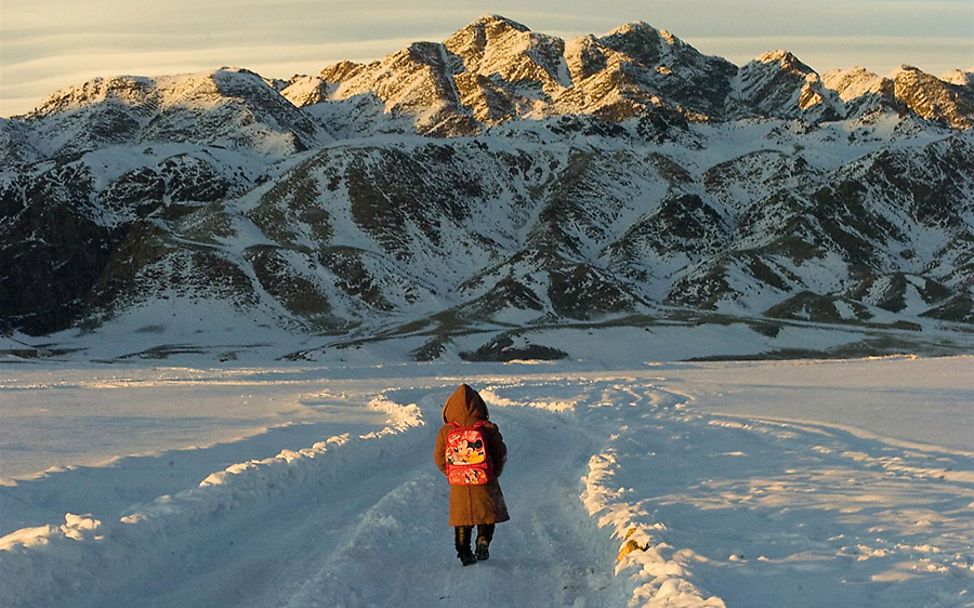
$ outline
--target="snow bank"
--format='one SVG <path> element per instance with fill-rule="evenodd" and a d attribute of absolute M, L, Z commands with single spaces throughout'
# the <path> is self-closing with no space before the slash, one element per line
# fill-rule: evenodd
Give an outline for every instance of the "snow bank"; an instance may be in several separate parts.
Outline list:
<path fill-rule="evenodd" d="M 622 467 L 620 460 L 625 460 L 626 472 L 630 474 L 644 464 L 639 458 L 622 458 L 613 444 L 622 437 L 627 438 L 638 430 L 640 436 L 656 432 L 657 418 L 643 419 L 647 412 L 673 412 L 674 418 L 683 419 L 683 395 L 661 392 L 651 384 L 605 381 L 553 379 L 549 381 L 493 383 L 480 392 L 486 402 L 491 406 L 532 408 L 555 413 L 569 413 L 585 421 L 584 426 L 601 430 L 608 439 L 607 447 L 589 458 L 587 475 L 581 478 L 584 485 L 580 498 L 589 516 L 595 518 L 599 528 L 612 528 L 612 536 L 620 541 L 615 570 L 616 576 L 629 574 L 628 580 L 635 583 L 629 604 L 654 608 L 724 608 L 724 601 L 693 584 L 692 563 L 707 560 L 690 549 L 676 550 L 660 537 L 666 526 L 653 520 L 638 502 L 630 502 L 636 490 L 618 487 L 616 478 Z"/>
<path fill-rule="evenodd" d="M 101 527 L 101 521 L 94 519 L 89 515 L 77 515 L 70 513 L 65 513 L 65 524 L 59 526 L 49 525 L 21 529 L 0 538 L 0 551 L 13 549 L 19 547 L 30 547 L 48 544 L 51 539 L 65 538 L 78 541 L 90 538 L 100 541 L 103 537 L 97 533 Z"/>
<path fill-rule="evenodd" d="M 403 405 L 390 400 L 383 395 L 374 398 L 369 402 L 368 407 L 382 412 L 387 415 L 387 426 L 379 431 L 363 435 L 362 439 L 370 439 L 400 433 L 412 427 L 424 425 L 422 414 L 418 405 L 414 403 Z"/>
<path fill-rule="evenodd" d="M 192 531 L 197 524 L 227 512 L 252 510 L 261 503 L 317 483 L 340 470 L 356 470 L 356 462 L 376 457 L 375 440 L 386 442 L 424 424 L 419 407 L 414 404 L 400 405 L 381 395 L 369 402 L 369 407 L 387 413 L 387 426 L 379 431 L 360 436 L 357 441 L 346 434 L 331 437 L 299 451 L 285 450 L 273 457 L 234 464 L 205 478 L 197 487 L 160 497 L 113 522 L 103 522 L 86 515 L 65 514 L 65 523 L 22 529 L 0 538 L 0 585 L 4 606 L 56 606 L 64 594 L 85 589 L 108 588 L 116 578 L 111 572 L 124 572 L 129 575 L 137 568 L 151 568 L 152 561 L 173 538 Z"/>
<path fill-rule="evenodd" d="M 724 608 L 726 603 L 722 599 L 699 588 L 691 582 L 693 575 L 689 564 L 707 559 L 688 549 L 675 550 L 659 536 L 667 528 L 663 523 L 652 521 L 652 517 L 637 502 L 633 503 L 626 501 L 631 489 L 615 486 L 614 479 L 619 466 L 616 449 L 610 447 L 590 458 L 588 475 L 582 478 L 584 488 L 581 499 L 590 516 L 597 517 L 599 527 L 611 527 L 614 538 L 620 539 L 620 544 L 615 571 L 617 575 L 634 570 L 630 577 L 637 583 L 632 596 L 631 605 L 649 608 Z M 609 443 L 620 436 L 614 434 Z"/>
<path fill-rule="evenodd" d="M 552 412 L 566 412 L 573 411 L 581 397 L 577 396 L 564 399 L 512 399 L 499 393 L 506 388 L 521 388 L 522 385 L 515 384 L 513 385 L 491 385 L 479 391 L 482 397 L 488 405 L 500 407 L 526 407 L 544 410 Z M 554 386 L 550 384 L 540 384 L 549 389 Z M 539 384 L 531 384 L 532 389 L 536 390 Z"/>

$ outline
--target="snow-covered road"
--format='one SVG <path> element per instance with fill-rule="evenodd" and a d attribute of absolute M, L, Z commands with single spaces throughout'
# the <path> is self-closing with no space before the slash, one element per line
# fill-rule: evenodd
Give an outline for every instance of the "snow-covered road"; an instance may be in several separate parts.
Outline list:
<path fill-rule="evenodd" d="M 692 407 L 692 399 L 660 373 L 633 372 L 567 373 L 555 371 L 481 378 L 479 386 L 512 452 L 502 480 L 513 520 L 498 527 L 490 560 L 463 569 L 453 555 L 451 530 L 447 525 L 447 486 L 430 461 L 441 403 L 457 379 L 435 378 L 408 383 L 371 379 L 372 389 L 345 393 L 348 404 L 364 406 L 348 423 L 316 421 L 202 451 L 176 452 L 120 461 L 112 467 L 82 468 L 0 488 L 0 533 L 31 525 L 0 539 L 0 606 L 244 606 L 331 607 L 471 605 L 516 606 L 824 606 L 974 606 L 974 453 L 888 440 L 830 425 L 711 413 Z M 132 481 L 173 456 L 187 458 L 170 466 L 176 473 L 159 499 L 151 500 L 152 484 Z M 187 481 L 208 458 L 214 463 L 236 452 L 239 463 L 206 478 L 198 488 Z M 259 452 L 284 439 L 291 448 L 269 458 Z M 51 514 L 67 511 L 92 514 L 60 521 Z M 332 433 L 331 440 L 311 441 L 313 433 Z"/>
<path fill-rule="evenodd" d="M 601 536 L 578 500 L 578 479 L 598 443 L 592 433 L 562 416 L 530 408 L 495 410 L 493 416 L 517 453 L 501 481 L 515 520 L 498 526 L 490 560 L 462 569 L 453 554 L 452 529 L 447 526 L 447 486 L 438 471 L 431 469 L 432 433 L 419 451 L 401 455 L 403 465 L 384 488 L 387 492 L 354 522 L 340 522 L 349 531 L 338 546 L 328 550 L 318 562 L 318 571 L 283 603 L 287 606 L 407 606 L 470 605 L 524 606 L 596 606 L 607 600 L 612 577 L 604 556 L 611 553 L 609 541 Z M 438 430 L 439 400 L 428 407 L 429 430 Z M 625 605 L 620 599 L 609 604 Z"/>

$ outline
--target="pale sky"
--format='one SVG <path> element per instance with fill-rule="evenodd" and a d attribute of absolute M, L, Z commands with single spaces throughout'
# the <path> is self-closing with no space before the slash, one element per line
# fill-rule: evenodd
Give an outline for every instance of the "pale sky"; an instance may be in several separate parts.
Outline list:
<path fill-rule="evenodd" d="M 536 30 L 568 38 L 587 33 L 602 34 L 625 22 L 641 20 L 679 36 L 705 54 L 720 55 L 739 65 L 766 51 L 785 47 L 821 73 L 833 68 L 860 65 L 884 75 L 902 64 L 911 64 L 937 76 L 953 68 L 974 68 L 974 0 L 753 0 L 561 1 L 501 0 L 490 3 L 455 0 L 0 0 L 0 117 L 28 112 L 56 89 L 81 83 L 93 77 L 123 74 L 155 75 L 203 70 L 228 65 L 247 67 L 267 77 L 289 77 L 296 73 L 315 73 L 334 60 L 373 60 L 417 40 L 441 40 L 484 13 L 502 14 Z"/>

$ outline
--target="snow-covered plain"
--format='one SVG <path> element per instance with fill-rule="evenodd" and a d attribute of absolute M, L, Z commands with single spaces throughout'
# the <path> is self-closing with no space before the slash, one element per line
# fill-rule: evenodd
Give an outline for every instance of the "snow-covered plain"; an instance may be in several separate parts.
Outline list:
<path fill-rule="evenodd" d="M 276 363 L 271 367 L 163 367 L 43 363 L 6 365 L 0 381 L 0 604 L 7 606 L 425 606 L 446 605 L 549 606 L 974 606 L 974 357 L 875 360 L 706 363 L 649 363 L 626 370 L 606 370 L 575 362 L 529 364 L 421 364 L 332 367 Z M 499 526 L 490 560 L 464 569 L 453 556 L 445 483 L 432 465 L 431 451 L 442 402 L 460 380 L 480 388 L 511 450 L 502 481 L 513 521 Z"/>

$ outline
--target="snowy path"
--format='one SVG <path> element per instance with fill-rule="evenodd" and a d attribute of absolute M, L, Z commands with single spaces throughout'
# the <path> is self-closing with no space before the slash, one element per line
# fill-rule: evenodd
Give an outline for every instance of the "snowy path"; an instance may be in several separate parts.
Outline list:
<path fill-rule="evenodd" d="M 635 601 L 639 606 L 974 606 L 974 453 L 887 442 L 819 424 L 782 422 L 704 413 L 687 406 L 688 397 L 669 389 L 665 379 L 642 375 L 499 377 L 483 381 L 483 394 L 510 447 L 511 461 L 501 481 L 514 519 L 498 527 L 490 560 L 462 569 L 453 554 L 451 530 L 447 525 L 447 487 L 430 459 L 441 403 L 453 386 L 450 382 L 385 391 L 388 429 L 228 469 L 197 488 L 142 506 L 128 524 L 79 520 L 0 539 L 0 589 L 0 606 L 148 606 L 341 607 L 454 605 L 612 607 Z"/>
<path fill-rule="evenodd" d="M 526 409 L 495 411 L 494 418 L 506 433 L 506 442 L 521 449 L 501 480 L 514 520 L 498 526 L 490 560 L 463 569 L 452 553 L 452 531 L 447 525 L 447 489 L 439 473 L 431 470 L 430 448 L 409 457 L 407 481 L 392 488 L 353 524 L 352 533 L 338 550 L 327 556 L 320 571 L 283 604 L 290 607 L 319 606 L 432 606 L 441 601 L 450 605 L 481 605 L 487 597 L 497 606 L 600 606 L 611 578 L 604 565 L 610 543 L 602 541 L 578 501 L 578 479 L 595 445 L 580 429 L 547 413 Z"/>

